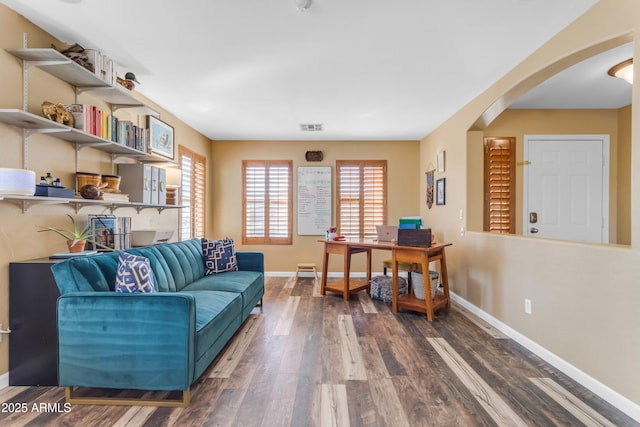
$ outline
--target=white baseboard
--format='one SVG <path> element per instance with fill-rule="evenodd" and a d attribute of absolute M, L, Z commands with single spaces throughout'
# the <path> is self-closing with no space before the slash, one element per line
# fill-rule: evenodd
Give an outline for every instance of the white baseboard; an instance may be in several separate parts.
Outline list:
<path fill-rule="evenodd" d="M 3 389 L 9 386 L 9 374 L 7 371 L 7 373 L 0 375 L 0 389 Z"/>
<path fill-rule="evenodd" d="M 504 334 L 529 350 L 568 376 L 635 420 L 640 422 L 640 406 L 559 357 L 530 339 L 500 321 L 469 302 L 453 292 L 450 292 L 451 299 Z"/>

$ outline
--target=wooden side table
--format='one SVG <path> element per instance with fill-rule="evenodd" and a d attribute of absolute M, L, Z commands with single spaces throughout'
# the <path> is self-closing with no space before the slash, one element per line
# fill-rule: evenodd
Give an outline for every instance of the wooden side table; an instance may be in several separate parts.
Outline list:
<path fill-rule="evenodd" d="M 448 310 L 450 307 L 450 301 L 445 252 L 445 247 L 451 244 L 435 244 L 429 248 L 417 248 L 402 246 L 398 246 L 392 251 L 393 275 L 392 287 L 393 293 L 392 310 L 395 314 L 399 309 L 403 308 L 425 313 L 429 321 L 433 321 L 435 311 L 443 307 Z M 399 295 L 397 275 L 399 263 L 416 263 L 421 265 L 424 276 L 425 299 L 423 300 L 417 298 L 411 293 L 401 296 Z M 439 261 L 440 265 L 443 290 L 442 294 L 436 294 L 435 298 L 431 299 L 431 294 L 429 273 L 429 263 L 433 261 Z"/>
<path fill-rule="evenodd" d="M 352 245 L 347 242 L 343 242 L 326 240 L 324 243 L 324 249 L 323 268 L 320 294 L 325 295 L 327 291 L 338 293 L 342 294 L 345 301 L 349 299 L 350 294 L 359 292 L 365 288 L 368 293 L 370 289 L 371 271 L 371 248 L 356 245 Z M 350 278 L 351 255 L 359 253 L 365 253 L 367 258 L 367 270 L 366 281 Z M 332 254 L 343 256 L 344 268 L 344 278 L 327 284 L 327 278 L 329 256 Z"/>

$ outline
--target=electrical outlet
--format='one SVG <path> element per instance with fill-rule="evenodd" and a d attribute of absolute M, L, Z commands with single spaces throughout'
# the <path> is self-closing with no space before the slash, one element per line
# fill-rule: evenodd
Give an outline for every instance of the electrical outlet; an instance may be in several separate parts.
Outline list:
<path fill-rule="evenodd" d="M 524 310 L 526 314 L 531 314 L 532 312 L 531 300 L 529 299 L 525 299 L 524 302 Z"/>

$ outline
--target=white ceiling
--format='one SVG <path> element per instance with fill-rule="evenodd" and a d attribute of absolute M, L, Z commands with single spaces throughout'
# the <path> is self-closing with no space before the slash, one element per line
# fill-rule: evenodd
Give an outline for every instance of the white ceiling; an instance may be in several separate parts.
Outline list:
<path fill-rule="evenodd" d="M 297 11 L 293 0 L 137 0 L 0 0 L 66 43 L 99 48 L 120 63 L 122 71 L 133 71 L 141 83 L 136 89 L 211 139 L 378 140 L 416 140 L 425 136 L 594 4 L 595 0 L 314 0 L 308 12 Z M 323 132 L 301 132 L 300 123 L 323 123 Z"/>

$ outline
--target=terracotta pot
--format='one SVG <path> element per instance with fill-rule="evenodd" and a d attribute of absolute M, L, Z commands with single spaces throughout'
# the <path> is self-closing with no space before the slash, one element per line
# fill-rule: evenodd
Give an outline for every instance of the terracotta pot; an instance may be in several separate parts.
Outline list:
<path fill-rule="evenodd" d="M 73 240 L 67 240 L 67 244 L 69 251 L 69 252 L 74 253 L 83 252 L 85 248 L 86 242 L 86 240 L 84 240 L 76 241 L 74 245 L 73 241 L 74 242 Z"/>

